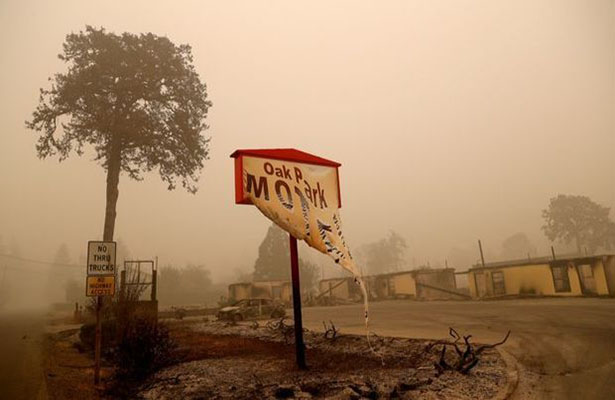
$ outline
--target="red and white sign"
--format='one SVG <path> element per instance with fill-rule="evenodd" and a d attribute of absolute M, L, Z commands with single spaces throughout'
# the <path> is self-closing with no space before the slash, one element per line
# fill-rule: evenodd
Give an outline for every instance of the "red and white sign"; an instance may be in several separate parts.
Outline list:
<path fill-rule="evenodd" d="M 261 149 L 257 150 L 237 150 L 231 155 L 235 160 L 235 200 L 237 204 L 253 204 L 266 216 L 297 239 L 305 241 L 308 245 L 329 256 L 337 263 L 354 275 L 356 281 L 361 287 L 366 301 L 367 294 L 358 269 L 346 244 L 342 231 L 339 210 L 341 203 L 339 179 L 339 163 L 293 149 Z"/>

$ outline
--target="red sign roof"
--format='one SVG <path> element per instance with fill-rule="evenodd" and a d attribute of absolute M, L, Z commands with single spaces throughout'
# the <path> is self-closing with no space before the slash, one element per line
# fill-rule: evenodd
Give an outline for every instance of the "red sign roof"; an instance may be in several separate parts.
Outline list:
<path fill-rule="evenodd" d="M 337 162 L 319 157 L 302 151 L 290 148 L 284 149 L 249 149 L 237 150 L 232 153 L 230 157 L 235 158 L 242 156 L 249 156 L 274 159 L 288 161 L 311 164 L 334 167 L 338 167 L 342 165 Z"/>

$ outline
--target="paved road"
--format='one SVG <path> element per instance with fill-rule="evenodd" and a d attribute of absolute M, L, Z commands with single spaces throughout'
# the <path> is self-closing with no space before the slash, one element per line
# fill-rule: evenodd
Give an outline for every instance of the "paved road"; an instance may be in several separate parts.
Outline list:
<path fill-rule="evenodd" d="M 507 300 L 503 301 L 432 302 L 390 301 L 370 304 L 371 329 L 378 334 L 420 338 L 445 338 L 448 334 L 448 327 L 452 326 L 465 333 L 471 333 L 476 342 L 495 342 L 500 340 L 508 329 L 512 330 L 511 338 L 502 348 L 517 358 L 520 368 L 520 386 L 514 397 L 518 399 L 615 399 L 615 299 L 576 298 L 568 299 Z M 332 320 L 343 332 L 365 334 L 362 316 L 362 305 L 304 308 L 304 325 L 311 329 L 322 329 L 322 320 Z"/>
<path fill-rule="evenodd" d="M 42 343 L 45 321 L 43 313 L 33 312 L 24 312 L 22 313 L 0 313 L 0 399 L 23 400 L 35 399 L 36 400 L 45 399 L 45 387 L 42 364 Z"/>

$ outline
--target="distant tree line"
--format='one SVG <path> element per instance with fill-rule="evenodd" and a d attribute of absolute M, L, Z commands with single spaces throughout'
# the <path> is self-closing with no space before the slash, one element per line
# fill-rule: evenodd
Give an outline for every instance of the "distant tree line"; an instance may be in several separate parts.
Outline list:
<path fill-rule="evenodd" d="M 202 265 L 197 265 L 189 264 L 183 268 L 178 268 L 170 265 L 160 268 L 158 272 L 158 296 L 159 302 L 163 305 L 214 305 L 226 291 L 226 285 L 217 285 L 212 282 L 210 271 Z"/>
<path fill-rule="evenodd" d="M 590 254 L 600 250 L 609 251 L 615 248 L 615 223 L 609 218 L 610 208 L 596 203 L 586 196 L 566 195 L 559 195 L 550 200 L 548 207 L 541 212 L 545 222 L 542 229 L 549 240 L 567 244 L 574 244 L 577 253 L 581 254 L 587 250 Z"/>
<path fill-rule="evenodd" d="M 600 252 L 612 252 L 615 248 L 615 224 L 610 216 L 610 208 L 596 203 L 587 196 L 569 195 L 559 195 L 550 199 L 548 206 L 542 210 L 543 225 L 542 230 L 548 240 L 562 247 L 565 253 L 573 252 L 578 255 L 593 254 Z M 531 258 L 539 255 L 536 247 L 525 233 L 519 232 L 505 239 L 502 243 L 499 254 L 495 253 L 490 253 L 485 248 L 485 256 L 489 259 L 497 258 L 504 260 Z M 453 248 L 448 254 L 448 259 L 452 266 L 467 268 L 480 262 L 480 256 L 477 248 Z M 547 249 L 542 255 L 550 255 Z"/>
<path fill-rule="evenodd" d="M 391 230 L 387 236 L 376 241 L 361 246 L 358 250 L 359 258 L 366 268 L 363 272 L 371 275 L 398 271 L 403 270 L 406 266 L 405 255 L 408 247 L 406 241 L 401 235 L 396 232 Z"/>

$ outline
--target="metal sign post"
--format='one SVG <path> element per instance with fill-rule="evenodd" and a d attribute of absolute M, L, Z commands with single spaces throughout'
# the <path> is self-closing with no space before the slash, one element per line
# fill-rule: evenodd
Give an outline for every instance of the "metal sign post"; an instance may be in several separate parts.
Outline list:
<path fill-rule="evenodd" d="M 307 369 L 305 358 L 305 347 L 303 337 L 303 330 L 301 304 L 300 280 L 297 243 L 297 239 L 289 234 L 290 244 L 291 271 L 292 283 L 293 305 L 294 325 L 295 337 L 296 359 L 299 369 Z"/>
<path fill-rule="evenodd" d="M 100 368 L 102 336 L 101 327 L 101 320 L 100 313 L 102 306 L 102 296 L 97 296 L 96 307 L 96 317 L 95 340 L 95 361 L 94 382 L 97 386 L 100 382 Z"/>
<path fill-rule="evenodd" d="M 103 296 L 113 296 L 115 293 L 116 250 L 116 242 L 88 241 L 88 263 L 86 267 L 87 274 L 86 283 L 86 296 L 91 297 L 96 297 L 96 318 L 95 341 L 95 363 L 94 380 L 95 384 L 99 384 L 100 380 L 100 366 L 102 337 L 101 330 L 101 318 L 100 313 L 102 308 Z"/>

